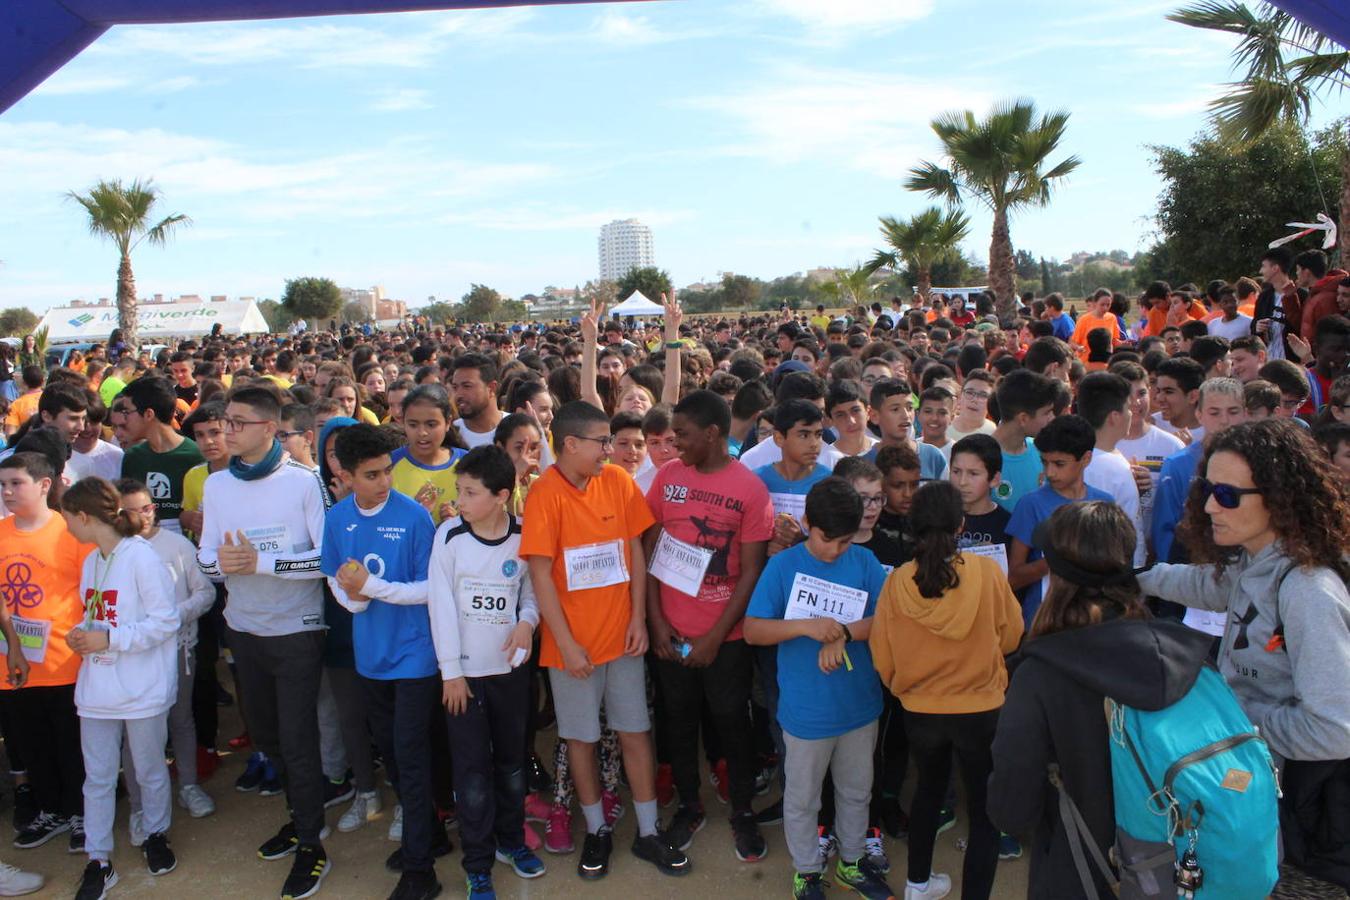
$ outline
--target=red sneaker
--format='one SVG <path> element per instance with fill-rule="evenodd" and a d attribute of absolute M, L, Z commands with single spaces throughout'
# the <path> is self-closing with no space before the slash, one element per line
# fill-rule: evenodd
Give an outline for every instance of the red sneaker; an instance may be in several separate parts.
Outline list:
<path fill-rule="evenodd" d="M 532 825 L 527 823 L 524 827 L 524 836 L 526 847 L 532 851 L 537 851 L 543 846 L 543 842 L 539 835 Z"/>
<path fill-rule="evenodd" d="M 546 828 L 544 847 L 548 852 L 556 854 L 566 854 L 574 851 L 574 845 L 571 835 L 571 816 L 568 808 L 554 803 L 551 809 Z"/>
<path fill-rule="evenodd" d="M 675 791 L 673 781 L 673 771 L 670 764 L 660 764 L 657 769 L 655 786 L 658 803 L 661 808 L 669 807 L 675 801 Z"/>
<path fill-rule="evenodd" d="M 210 778 L 218 768 L 219 760 L 218 754 L 205 747 L 197 746 L 197 770 L 199 783 Z"/>
<path fill-rule="evenodd" d="M 723 758 L 716 761 L 711 774 L 711 779 L 715 786 L 718 799 L 723 804 L 729 803 L 729 773 L 727 760 Z"/>
<path fill-rule="evenodd" d="M 524 807 L 525 819 L 529 822 L 535 822 L 546 823 L 549 819 L 553 804 L 538 794 L 530 794 L 525 797 Z"/>
<path fill-rule="evenodd" d="M 250 736 L 246 730 L 236 737 L 229 739 L 228 744 L 231 750 L 242 751 L 252 748 L 253 744 Z"/>

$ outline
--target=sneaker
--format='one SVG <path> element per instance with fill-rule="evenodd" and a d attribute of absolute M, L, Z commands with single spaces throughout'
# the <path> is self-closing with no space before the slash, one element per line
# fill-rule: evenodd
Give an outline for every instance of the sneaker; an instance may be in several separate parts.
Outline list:
<path fill-rule="evenodd" d="M 147 837 L 146 833 L 143 826 L 143 813 L 140 811 L 132 811 L 129 816 L 128 829 L 129 827 L 129 838 L 131 846 L 139 848 L 143 845 Z"/>
<path fill-rule="evenodd" d="M 725 759 L 720 759 L 711 767 L 710 778 L 715 788 L 718 801 L 724 804 L 729 803 L 729 783 L 728 764 Z"/>
<path fill-rule="evenodd" d="M 1014 837 L 1010 835 L 1001 833 L 998 841 L 999 853 L 998 858 L 1001 860 L 1013 860 L 1022 857 L 1022 848 L 1019 841 Z"/>
<path fill-rule="evenodd" d="M 45 880 L 43 876 L 35 873 L 25 872 L 11 865 L 0 863 L 0 897 L 10 897 L 26 895 L 36 892 L 44 886 Z"/>
<path fill-rule="evenodd" d="M 394 814 L 387 833 L 387 839 L 392 842 L 401 843 L 403 832 L 403 812 L 401 804 L 397 804 L 394 809 Z"/>
<path fill-rule="evenodd" d="M 161 876 L 173 871 L 177 865 L 176 857 L 171 848 L 166 836 L 162 831 L 147 836 L 143 844 L 142 849 L 150 875 Z"/>
<path fill-rule="evenodd" d="M 305 844 L 298 847 L 295 852 L 295 860 L 283 886 L 281 894 L 282 900 L 301 900 L 317 893 L 324 877 L 331 868 L 331 864 L 322 846 L 315 844 Z"/>
<path fill-rule="evenodd" d="M 296 852 L 299 842 L 298 836 L 293 821 L 288 821 L 277 833 L 262 844 L 258 850 L 258 856 L 265 860 L 277 860 Z M 320 833 L 320 841 L 328 838 L 332 830 L 325 824 Z"/>
<path fill-rule="evenodd" d="M 468 900 L 496 900 L 496 896 L 492 881 L 491 873 L 467 873 L 466 882 L 467 896 Z"/>
<path fill-rule="evenodd" d="M 372 817 L 380 812 L 381 806 L 379 791 L 359 792 L 353 800 L 351 806 L 343 813 L 338 822 L 338 831 L 344 833 L 350 833 L 364 826 Z"/>
<path fill-rule="evenodd" d="M 524 804 L 524 812 L 526 821 L 544 823 L 548 822 L 552 808 L 552 804 L 541 796 L 533 793 L 526 796 Z"/>
<path fill-rule="evenodd" d="M 117 884 L 118 877 L 110 862 L 91 860 L 86 866 L 74 900 L 103 900 L 107 895 L 108 890 Z"/>
<path fill-rule="evenodd" d="M 324 794 L 324 808 L 330 808 L 339 805 L 354 797 L 356 793 L 353 781 L 350 777 L 344 777 L 341 781 L 335 782 L 330 779 L 325 779 Z"/>
<path fill-rule="evenodd" d="M 956 824 L 957 820 L 954 809 L 943 807 L 939 813 L 938 824 L 936 834 L 940 834 L 953 828 Z"/>
<path fill-rule="evenodd" d="M 431 900 L 441 894 L 442 888 L 434 872 L 403 872 L 389 900 Z"/>
<path fill-rule="evenodd" d="M 863 858 L 851 864 L 847 863 L 841 858 L 836 862 L 835 873 L 835 881 L 840 885 L 853 890 L 868 900 L 894 900 L 894 894 L 880 873 L 873 871 Z"/>
<path fill-rule="evenodd" d="M 755 814 L 755 818 L 756 824 L 761 826 L 781 824 L 783 820 L 783 804 L 781 799 L 766 807 L 759 812 Z"/>
<path fill-rule="evenodd" d="M 37 808 L 32 786 L 29 782 L 14 786 L 14 807 L 12 819 L 14 830 L 20 832 L 28 828 L 40 812 Z"/>
<path fill-rule="evenodd" d="M 70 816 L 69 825 L 70 823 L 68 846 L 68 854 L 83 854 L 85 849 L 85 833 L 83 816 Z"/>
<path fill-rule="evenodd" d="M 865 855 L 869 866 L 878 873 L 882 875 L 890 874 L 890 863 L 885 851 L 882 833 L 879 827 L 870 827 L 866 832 L 864 841 Z"/>
<path fill-rule="evenodd" d="M 761 769 L 756 773 L 753 791 L 754 796 L 762 796 L 766 795 L 770 792 L 772 781 L 775 771 L 774 767 L 770 766 Z"/>
<path fill-rule="evenodd" d="M 610 858 L 612 851 L 612 833 L 608 827 L 603 827 L 596 833 L 587 833 L 577 868 L 578 875 L 583 879 L 592 880 L 603 878 L 608 872 Z"/>
<path fill-rule="evenodd" d="M 611 828 L 623 817 L 625 810 L 620 796 L 614 791 L 604 790 L 602 794 L 602 805 L 605 823 Z"/>
<path fill-rule="evenodd" d="M 459 824 L 456 808 L 452 805 L 446 809 L 437 808 L 437 818 L 445 829 L 450 830 L 458 830 Z"/>
<path fill-rule="evenodd" d="M 883 797 L 879 805 L 878 816 L 882 830 L 893 839 L 903 839 L 908 838 L 909 818 L 906 812 L 901 808 L 898 797 Z"/>
<path fill-rule="evenodd" d="M 691 845 L 694 837 L 706 824 L 706 818 L 701 804 L 681 804 L 661 834 L 671 847 L 684 851 Z"/>
<path fill-rule="evenodd" d="M 794 873 L 793 884 L 793 894 L 794 900 L 824 900 L 825 896 L 824 884 L 820 873 L 799 873 Z"/>
<path fill-rule="evenodd" d="M 767 855 L 767 845 L 755 821 L 754 815 L 749 812 L 743 812 L 732 816 L 731 823 L 736 856 L 741 862 L 758 862 Z"/>
<path fill-rule="evenodd" d="M 930 877 L 926 887 L 922 888 L 917 888 L 907 885 L 904 894 L 904 900 L 938 900 L 947 896 L 951 889 L 951 881 L 949 875 L 934 873 L 930 873 Z"/>
<path fill-rule="evenodd" d="M 197 774 L 199 783 L 209 779 L 217 770 L 219 763 L 219 756 L 213 748 L 204 747 L 199 745 L 196 750 L 197 764 Z"/>
<path fill-rule="evenodd" d="M 658 870 L 664 874 L 675 876 L 683 876 L 691 870 L 690 860 L 682 851 L 675 848 L 657 834 L 636 837 L 632 846 L 633 855 L 656 866 Z"/>
<path fill-rule="evenodd" d="M 40 812 L 16 837 L 13 844 L 18 849 L 31 849 L 41 846 L 60 834 L 67 832 L 71 829 L 71 823 L 69 819 L 45 812 Z"/>
<path fill-rule="evenodd" d="M 214 813 L 216 808 L 212 799 L 198 784 L 182 785 L 178 791 L 177 797 L 179 805 L 187 810 L 192 818 L 201 818 L 206 817 Z"/>
<path fill-rule="evenodd" d="M 270 760 L 265 760 L 263 768 L 263 776 L 258 791 L 260 797 L 276 796 L 284 793 L 284 788 L 274 765 Z"/>
<path fill-rule="evenodd" d="M 655 787 L 659 808 L 667 808 L 674 802 L 676 794 L 673 781 L 673 769 L 669 763 L 658 764 Z"/>
<path fill-rule="evenodd" d="M 542 761 L 536 753 L 531 753 L 529 762 L 527 779 L 528 789 L 531 793 L 549 793 L 555 788 L 554 780 L 545 767 Z"/>
<path fill-rule="evenodd" d="M 552 804 L 547 821 L 544 840 L 544 847 L 548 852 L 556 854 L 567 854 L 573 852 L 575 848 L 571 835 L 571 815 L 568 808 L 560 804 Z"/>
<path fill-rule="evenodd" d="M 431 851 L 433 858 L 448 856 L 453 850 L 453 845 L 443 828 L 433 831 Z M 398 873 L 403 872 L 403 854 L 402 847 L 398 847 L 386 858 L 385 867 L 387 871 Z"/>
<path fill-rule="evenodd" d="M 543 863 L 534 853 L 524 846 L 513 848 L 505 848 L 499 846 L 494 857 L 499 861 L 510 866 L 516 875 L 522 878 L 529 879 L 537 878 L 545 874 L 545 867 Z"/>
<path fill-rule="evenodd" d="M 234 751 L 242 751 L 250 749 L 253 745 L 249 733 L 246 731 L 233 738 L 229 739 L 227 743 L 229 748 Z"/>
<path fill-rule="evenodd" d="M 258 790 L 264 778 L 266 762 L 266 756 L 260 752 L 255 752 L 248 759 L 245 770 L 237 779 L 235 783 L 235 789 L 240 792 L 252 792 Z"/>
<path fill-rule="evenodd" d="M 824 864 L 838 852 L 838 841 L 835 835 L 827 831 L 825 826 L 818 826 L 818 833 L 819 851 L 821 863 Z"/>
<path fill-rule="evenodd" d="M 539 835 L 536 829 L 530 823 L 526 823 L 523 828 L 525 843 L 527 848 L 536 853 L 543 848 L 543 840 Z"/>

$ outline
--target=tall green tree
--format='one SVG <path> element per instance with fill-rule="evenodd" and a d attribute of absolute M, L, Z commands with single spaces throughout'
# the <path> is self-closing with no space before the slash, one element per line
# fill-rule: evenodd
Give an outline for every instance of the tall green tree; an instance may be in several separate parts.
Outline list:
<path fill-rule="evenodd" d="M 461 320 L 472 322 L 493 322 L 501 314 L 503 299 L 498 291 L 485 285 L 474 283 L 455 308 L 455 317 Z"/>
<path fill-rule="evenodd" d="M 1048 205 L 1053 189 L 1081 164 L 1074 155 L 1050 165 L 1050 157 L 1055 154 L 1066 131 L 1069 113 L 1058 111 L 1037 116 L 1033 102 L 1020 99 L 999 104 L 981 121 L 970 111 L 945 113 L 930 124 L 943 145 L 945 165 L 925 160 L 911 170 L 906 187 L 954 205 L 973 198 L 989 208 L 994 216 L 989 255 L 989 284 L 1002 314 L 1010 314 L 1015 306 L 1015 263 L 1009 223 L 1010 214 L 1022 208 Z"/>
<path fill-rule="evenodd" d="M 176 228 L 190 224 L 190 219 L 185 215 L 176 213 L 154 221 L 153 216 L 161 193 L 151 180 L 134 180 L 127 185 L 118 179 L 100 181 L 83 194 L 73 191 L 66 195 L 81 205 L 88 215 L 88 226 L 90 233 L 114 242 L 119 254 L 119 262 L 116 291 L 119 324 L 124 341 L 130 346 L 136 346 L 138 325 L 136 287 L 131 261 L 131 252 L 143 242 L 162 247 Z"/>
<path fill-rule="evenodd" d="M 1350 88 L 1350 52 L 1332 39 L 1272 5 L 1263 3 L 1254 11 L 1243 2 L 1207 0 L 1174 11 L 1167 18 L 1188 26 L 1233 34 L 1239 38 L 1232 54 L 1234 67 L 1240 71 L 1240 79 L 1226 86 L 1226 93 L 1210 103 L 1214 121 L 1223 137 L 1250 143 L 1281 124 L 1306 124 L 1314 97 L 1330 98 Z M 1350 143 L 1345 144 L 1340 156 L 1339 247 L 1342 263 L 1350 259 Z M 1300 216 L 1310 215 L 1306 208 Z M 1331 209 L 1325 212 L 1335 219 Z"/>
<path fill-rule="evenodd" d="M 878 250 L 864 269 L 870 274 L 884 268 L 897 272 L 907 266 L 915 272 L 917 292 L 927 301 L 932 285 L 933 265 L 959 255 L 959 243 L 969 235 L 969 218 L 959 210 L 944 211 L 934 205 L 906 220 L 886 216 L 880 217 L 881 231 L 889 249 Z"/>
<path fill-rule="evenodd" d="M 336 318 L 342 310 L 343 303 L 340 289 L 332 279 L 320 277 L 301 277 L 286 281 L 281 302 L 282 309 L 293 319 L 306 319 L 312 324 L 317 322 Z"/>
<path fill-rule="evenodd" d="M 662 293 L 672 294 L 673 288 L 669 273 L 656 267 L 632 268 L 617 281 L 617 298 L 620 302 L 625 300 L 635 292 L 639 291 L 650 300 L 659 303 Z"/>
<path fill-rule="evenodd" d="M 40 320 L 38 316 L 26 307 L 12 307 L 0 311 L 0 335 L 7 336 L 24 336 L 33 332 Z"/>

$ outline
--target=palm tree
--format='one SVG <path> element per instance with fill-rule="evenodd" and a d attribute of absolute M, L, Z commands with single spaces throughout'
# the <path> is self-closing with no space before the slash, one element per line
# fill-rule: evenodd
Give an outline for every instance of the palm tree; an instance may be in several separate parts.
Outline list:
<path fill-rule="evenodd" d="M 1254 13 L 1245 3 L 1208 0 L 1174 11 L 1168 19 L 1193 27 L 1226 32 L 1240 36 L 1233 53 L 1233 65 L 1246 68 L 1240 80 L 1229 84 L 1227 93 L 1210 103 L 1214 121 L 1222 137 L 1245 143 L 1252 141 L 1277 124 L 1290 121 L 1302 126 L 1307 120 L 1314 95 L 1329 94 L 1350 88 L 1350 52 L 1319 32 L 1273 6 L 1262 3 Z M 1341 156 L 1342 171 L 1339 222 L 1339 243 L 1342 263 L 1350 259 L 1350 146 Z"/>
<path fill-rule="evenodd" d="M 958 210 L 950 210 L 945 213 L 937 207 L 931 207 L 903 222 L 891 216 L 880 217 L 881 231 L 891 250 L 877 250 L 873 258 L 864 268 L 869 272 L 875 272 L 882 268 L 889 268 L 897 273 L 907 265 L 915 274 L 917 291 L 926 300 L 932 287 L 931 270 L 933 265 L 951 258 L 958 253 L 958 244 L 969 235 L 969 218 Z"/>
<path fill-rule="evenodd" d="M 89 216 L 89 233 L 112 240 L 120 254 L 116 294 L 119 324 L 125 342 L 132 347 L 137 346 L 137 302 L 134 276 L 131 264 L 131 252 L 142 242 L 163 246 L 176 226 L 190 224 L 190 219 L 182 214 L 170 215 L 151 225 L 151 213 L 161 194 L 151 180 L 142 181 L 138 179 L 126 185 L 119 178 L 109 181 L 99 181 L 85 195 L 70 191 L 67 196 L 82 205 Z"/>
<path fill-rule="evenodd" d="M 1046 169 L 1048 158 L 1055 152 L 1066 131 L 1069 113 L 1060 111 L 1037 116 L 1032 101 L 1018 100 L 997 105 L 982 122 L 970 111 L 944 113 L 930 124 L 942 143 L 946 159 L 946 167 L 925 160 L 911 170 L 905 186 L 954 205 L 969 197 L 978 199 L 992 211 L 994 217 L 989 256 L 989 282 L 1002 314 L 1011 313 L 1015 300 L 1015 265 L 1009 227 L 1009 213 L 1023 207 L 1047 205 L 1053 188 L 1080 165 L 1080 160 L 1073 155 Z"/>
<path fill-rule="evenodd" d="M 871 280 L 872 272 L 862 265 L 851 269 L 835 268 L 833 280 L 823 283 L 819 287 L 820 292 L 830 298 L 834 307 L 848 308 L 850 315 L 856 306 L 870 306 L 874 290 Z"/>

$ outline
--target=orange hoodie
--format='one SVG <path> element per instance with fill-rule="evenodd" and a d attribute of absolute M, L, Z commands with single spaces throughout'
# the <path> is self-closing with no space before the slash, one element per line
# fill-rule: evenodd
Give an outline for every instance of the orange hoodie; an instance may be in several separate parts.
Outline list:
<path fill-rule="evenodd" d="M 1008 680 L 1004 657 L 1018 647 L 1024 630 L 1021 610 L 999 565 L 991 558 L 962 553 L 955 567 L 961 582 L 938 598 L 921 597 L 914 579 L 918 565 L 913 561 L 895 570 L 887 580 L 878 601 L 869 641 L 874 665 L 883 682 L 907 710 L 920 713 L 959 714 L 982 712 L 1002 707 Z"/>

